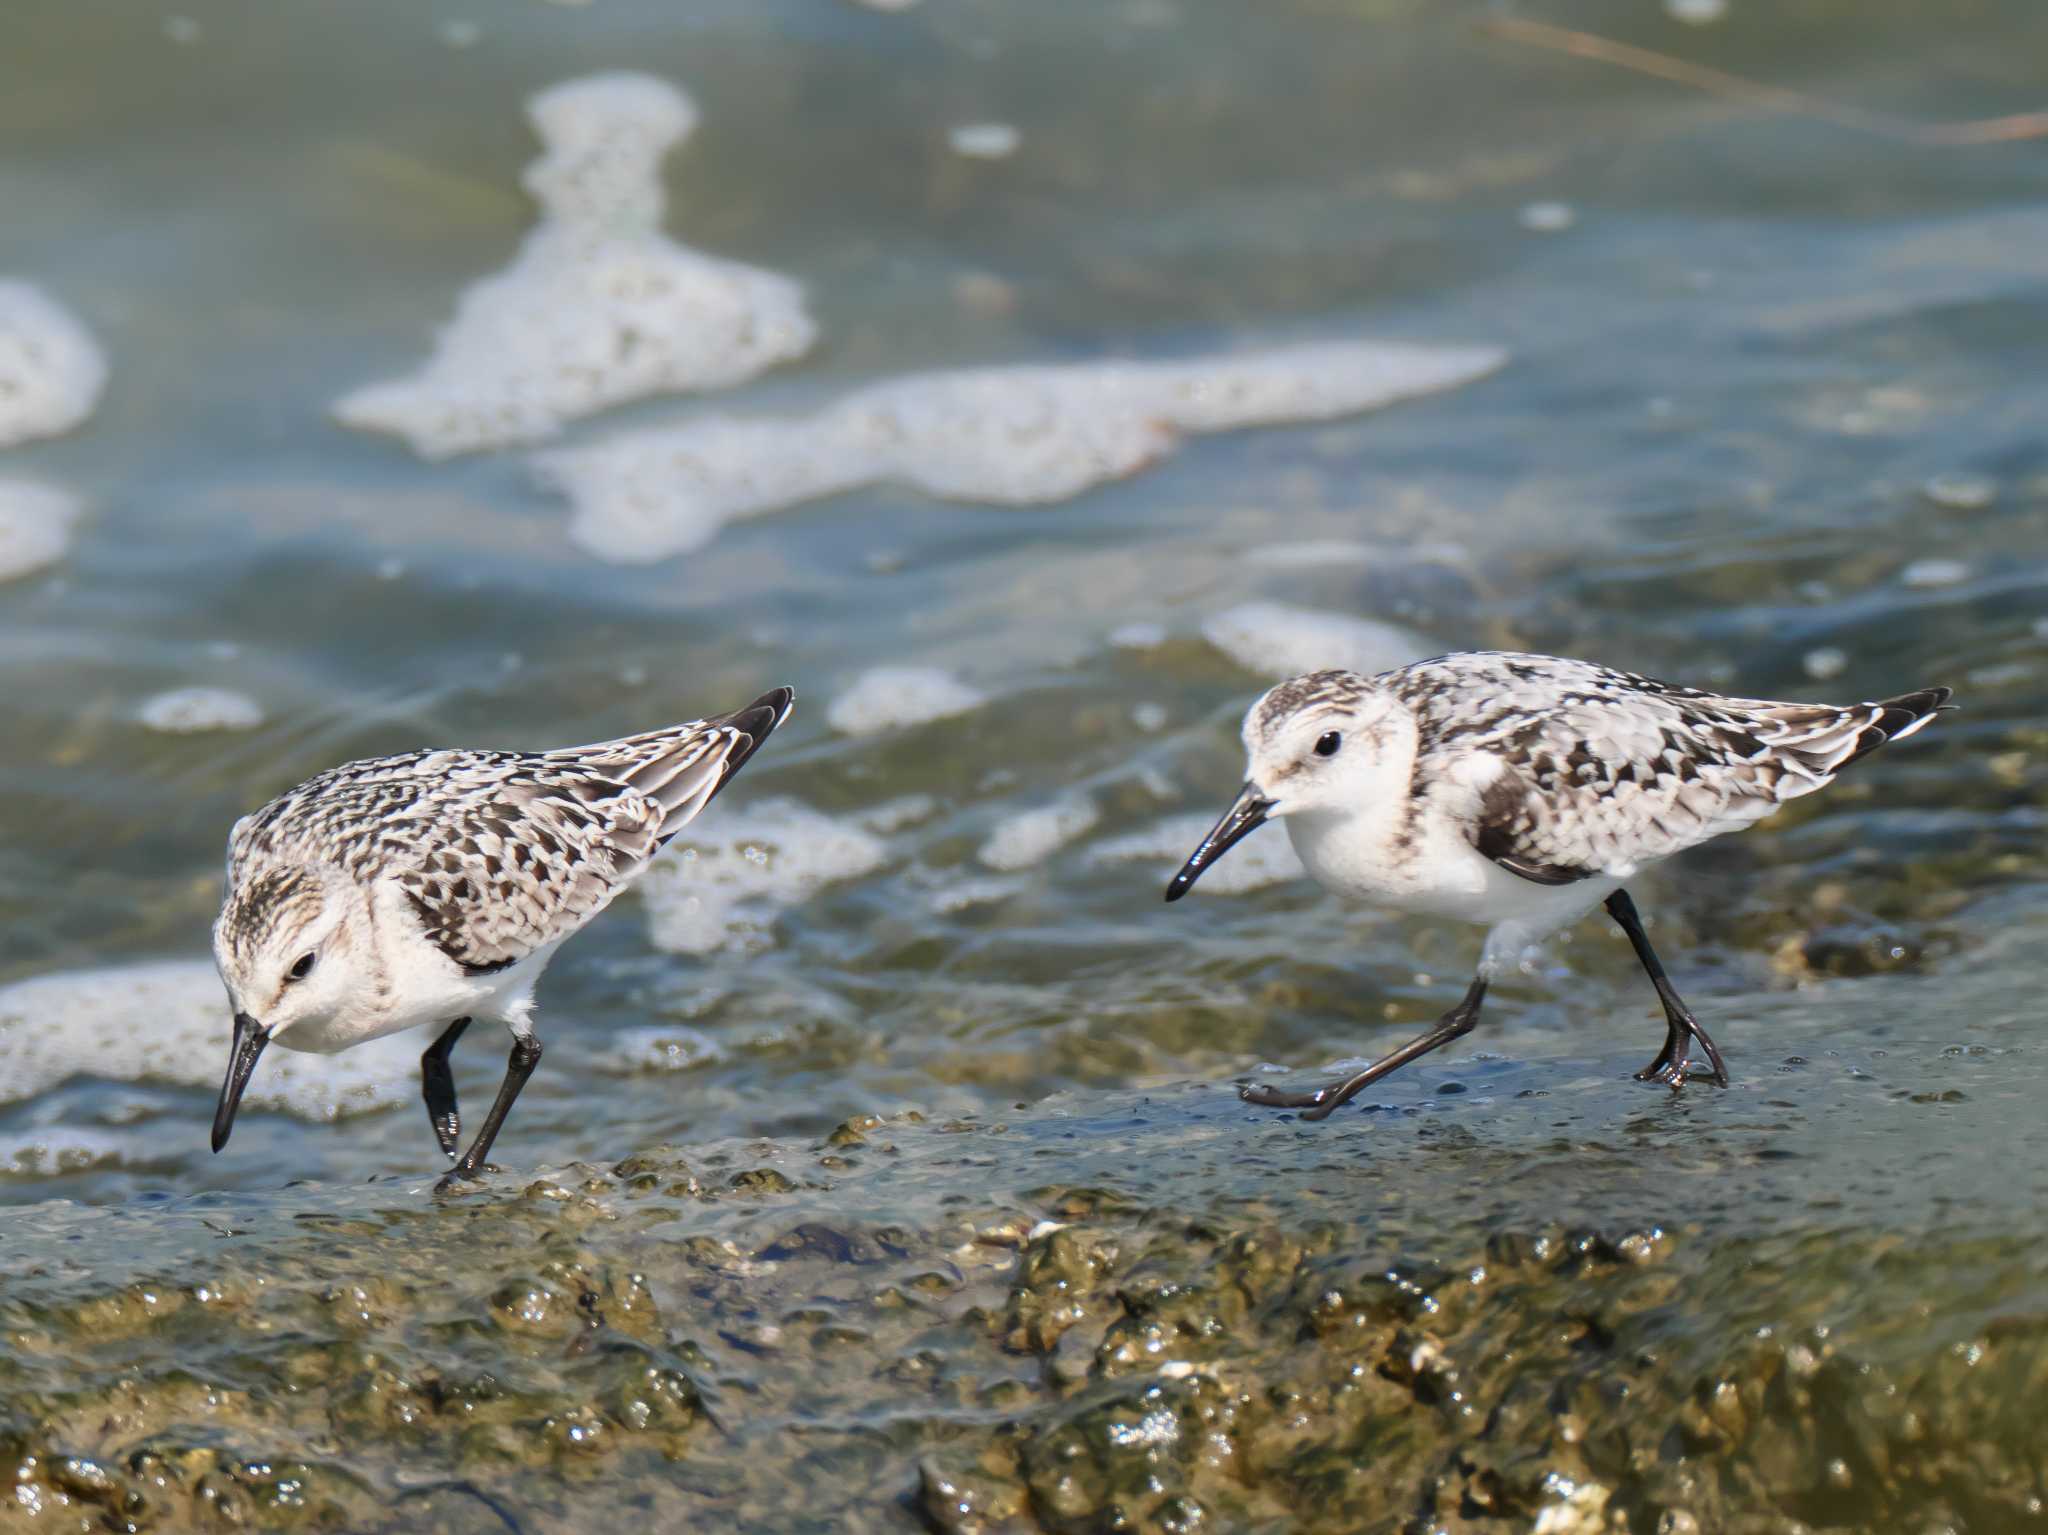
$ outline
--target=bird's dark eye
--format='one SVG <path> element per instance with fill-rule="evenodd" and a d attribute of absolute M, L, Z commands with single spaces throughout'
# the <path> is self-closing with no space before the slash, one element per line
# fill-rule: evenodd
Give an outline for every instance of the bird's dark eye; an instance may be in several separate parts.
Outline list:
<path fill-rule="evenodd" d="M 1315 742 L 1314 750 L 1317 755 L 1326 758 L 1336 755 L 1342 744 L 1342 736 L 1340 732 L 1332 731 L 1324 734 Z"/>
<path fill-rule="evenodd" d="M 287 982 L 296 982 L 304 980 L 312 971 L 317 957 L 315 953 L 309 952 L 300 957 L 289 970 L 286 977 Z"/>

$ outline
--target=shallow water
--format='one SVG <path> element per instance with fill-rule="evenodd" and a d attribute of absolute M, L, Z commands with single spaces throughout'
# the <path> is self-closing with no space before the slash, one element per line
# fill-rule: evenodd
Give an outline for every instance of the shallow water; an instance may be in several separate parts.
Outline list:
<path fill-rule="evenodd" d="M 1309 1312 L 1319 1264 L 1453 1270 L 1548 1232 L 1591 1233 L 1671 1295 L 1594 1286 L 1578 1351 L 1496 1362 L 1517 1331 L 1571 1309 L 1572 1274 L 1459 1301 L 1440 1325 L 1388 1312 L 1364 1418 L 1292 1435 L 1278 1406 L 1243 1420 L 1239 1470 L 1223 1476 L 1194 1450 L 1163 1478 L 1212 1528 L 2028 1528 L 2048 1491 L 2039 1432 L 2013 1402 L 2038 1382 L 2048 1297 L 2038 1256 L 2048 1196 L 2037 943 L 2048 930 L 2041 850 L 2048 476 L 2040 439 L 2048 218 L 2038 145 L 1935 150 L 1772 114 L 1482 35 L 1478 10 L 1297 0 L 1254 7 L 926 1 L 906 12 L 836 0 L 328 8 L 30 0 L 0 50 L 0 270 L 61 302 L 106 354 L 109 377 L 81 429 L 0 452 L 0 478 L 44 482 L 77 499 L 68 552 L 0 588 L 0 1445 L 110 1465 L 178 1444 L 246 1467 L 296 1457 L 348 1522 L 448 1466 L 534 1529 L 740 1500 L 747 1528 L 795 1528 L 773 1493 L 798 1486 L 817 1525 L 1096 1528 L 1111 1503 L 1137 1528 L 1194 1517 L 1120 1488 L 1120 1458 L 1061 1485 L 1047 1450 L 1127 1374 L 1151 1264 L 1194 1284 L 1208 1248 L 1259 1239 L 1306 1245 L 1235 1280 L 1221 1341 L 1164 1345 L 1187 1381 L 1268 1395 L 1347 1356 Z M 467 287 L 512 265 L 533 214 L 524 103 L 535 91 L 622 68 L 670 81 L 702 118 L 663 164 L 670 238 L 802 282 L 817 344 L 751 383 L 570 420 L 546 451 L 710 414 L 796 416 L 868 385 L 935 370 L 1238 354 L 1333 339 L 1507 349 L 1501 371 L 1444 392 L 1336 421 L 1184 439 L 1132 475 L 1066 499 L 1015 507 L 947 502 L 887 480 L 719 527 L 702 548 L 650 564 L 608 564 L 571 540 L 572 508 L 521 448 L 432 462 L 329 411 L 344 395 L 420 368 Z M 1241 1110 L 1232 1080 L 1282 1067 L 1303 1075 L 1379 1052 L 1449 1005 L 1477 952 L 1477 933 L 1342 908 L 1296 881 L 1161 903 L 1163 824 L 1218 812 L 1236 784 L 1235 720 L 1290 645 L 1514 645 L 1599 659 L 1755 695 L 1859 697 L 1946 682 L 1963 711 L 1743 837 L 1667 864 L 1635 887 L 1678 982 L 1727 1053 L 1735 1085 L 1674 1099 L 1631 1081 L 1661 1026 L 1624 941 L 1589 921 L 1498 990 L 1472 1045 L 1396 1076 L 1320 1127 Z M 226 1037 L 204 1033 L 206 934 L 227 826 L 320 767 L 425 742 L 545 746 L 602 737 L 732 705 L 779 681 L 797 688 L 795 718 L 698 827 L 695 858 L 562 951 L 540 1001 L 548 1051 L 501 1144 L 502 1185 L 452 1212 L 423 1193 L 435 1156 L 407 1067 L 413 1040 L 390 1052 L 379 1105 L 252 1107 L 218 1158 L 205 1131 Z M 1967 27 L 1907 5 L 1745 5 L 1687 27 L 1650 4 L 1570 4 L 1542 15 L 1690 59 L 1905 117 L 1964 118 L 2035 107 L 2048 18 L 2019 0 L 1974 9 Z M 611 1385 L 536 1364 L 576 1334 L 501 1326 L 490 1297 L 578 1262 L 617 1311 L 633 1271 L 653 1300 L 633 1337 L 704 1400 L 593 1462 L 635 1475 L 600 1492 L 555 1445 L 564 1412 L 619 1426 Z M 393 1380 L 498 1376 L 503 1444 L 417 1434 L 338 1383 L 347 1372 L 260 1342 L 284 1326 L 302 1348 L 379 1353 Z M 1122 1255 L 1089 1261 L 1065 1334 L 1018 1334 L 1054 1218 Z M 607 1167 L 664 1141 L 718 1200 L 666 1173 L 634 1204 L 632 1174 L 521 1195 L 540 1169 Z M 130 1314 L 133 1287 L 275 1286 L 279 1312 Z M 331 1298 L 419 1251 L 469 1274 L 443 1293 L 407 1285 L 350 1323 Z M 224 688 L 259 712 L 250 728 L 174 733 L 146 723 L 151 699 Z M 893 1119 L 896 1157 L 835 1169 L 824 1136 L 863 1114 Z M 843 1241 L 759 1258 L 800 1225 L 896 1232 L 873 1267 Z M 1420 1339 L 1463 1362 L 1464 1397 L 1389 1363 Z M 483 1103 L 503 1065 L 474 1033 L 457 1059 L 465 1099 Z M 97 971 L 185 961 L 164 990 L 110 996 Z M 1017 129 L 1012 153 L 964 155 L 952 130 L 997 121 Z M 1771 1426 L 1715 1434 L 1727 1377 Z M 1400 1498 L 1371 1502 L 1343 1468 L 1384 1456 Z M 994 1511 L 953 1516 L 947 1478 L 986 1477 Z M 877 667 L 936 668 L 954 691 L 872 683 Z M 95 1498 L 37 1470 L 48 1521 Z M 292 1381 L 328 1372 L 287 1423 L 264 1414 Z M 1321 628 L 1269 606 L 1371 618 L 1370 633 Z M 172 1026 L 192 1032 L 144 1077 L 129 1063 Z M 1841 1380 L 1803 1392 L 1817 1327 Z M 1885 1420 L 1855 1370 L 1923 1415 Z M 179 1382 L 246 1394 L 212 1417 Z M 753 1323 L 802 1331 L 802 1350 L 762 1345 Z"/>

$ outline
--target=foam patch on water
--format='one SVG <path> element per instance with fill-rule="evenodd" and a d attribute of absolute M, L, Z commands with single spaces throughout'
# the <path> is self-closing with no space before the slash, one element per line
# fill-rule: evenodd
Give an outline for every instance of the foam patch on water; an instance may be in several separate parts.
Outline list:
<path fill-rule="evenodd" d="M 216 1091 L 226 1066 L 231 1028 L 227 997 L 210 962 L 164 961 L 109 968 L 55 973 L 0 987 L 0 1103 L 30 1099 L 76 1075 L 115 1081 L 155 1081 Z M 418 1040 L 392 1035 L 331 1057 L 295 1052 L 275 1045 L 264 1053 L 243 1101 L 249 1106 L 281 1110 L 309 1120 L 325 1121 L 417 1097 Z"/>
<path fill-rule="evenodd" d="M 266 718 L 260 705 L 245 694 L 222 688 L 195 686 L 162 692 L 146 700 L 138 709 L 138 718 L 147 727 L 164 733 L 183 734 L 254 729 Z"/>
<path fill-rule="evenodd" d="M 1307 874 L 1283 828 L 1269 824 L 1254 830 L 1203 873 L 1193 893 L 1241 894 L 1303 877 Z M 1161 888 L 1212 829 L 1217 817 L 1199 812 L 1171 817 L 1141 831 L 1098 843 L 1090 851 L 1091 862 L 1110 863 L 1158 860 Z"/>
<path fill-rule="evenodd" d="M 864 386 L 812 415 L 796 417 L 700 416 L 674 427 L 626 433 L 592 446 L 540 455 L 534 465 L 542 481 L 571 498 L 573 538 L 601 559 L 644 564 L 702 546 L 729 522 L 879 482 L 899 482 L 940 498 L 1007 505 L 1048 504 L 1141 469 L 1171 452 L 1184 435 L 1346 416 L 1469 382 L 1503 365 L 1503 350 L 1334 342 L 1165 362 L 1002 367 L 908 375 Z"/>
<path fill-rule="evenodd" d="M 599 1061 L 609 1070 L 625 1073 L 648 1071 L 682 1072 L 700 1069 L 721 1063 L 728 1053 L 704 1031 L 685 1025 L 649 1025 L 620 1030 Z"/>
<path fill-rule="evenodd" d="M 52 486 L 30 481 L 0 480 L 0 581 L 12 580 L 55 564 L 69 549 L 71 530 L 77 515 L 77 502 L 71 495 Z"/>
<path fill-rule="evenodd" d="M 618 72 L 571 80 L 531 97 L 527 113 L 546 152 L 525 171 L 524 183 L 543 214 L 510 268 L 467 289 L 427 364 L 415 374 L 361 388 L 335 403 L 334 413 L 345 425 L 400 435 L 427 458 L 542 440 L 573 419 L 653 393 L 727 388 L 808 350 L 817 334 L 799 284 L 779 274 L 700 253 L 664 235 L 661 160 L 697 125 L 698 111 L 682 90 L 649 75 Z"/>
<path fill-rule="evenodd" d="M 1964 561 L 1946 558 L 1929 558 L 1910 563 L 1900 573 L 1900 579 L 1906 586 L 1919 589 L 1932 589 L 1959 584 L 1968 580 L 1972 573 L 1971 567 Z"/>
<path fill-rule="evenodd" d="M 1262 544 L 1247 552 L 1249 563 L 1280 569 L 1326 569 L 1332 566 L 1409 565 L 1422 563 L 1463 564 L 1469 559 L 1463 547 L 1448 543 L 1410 543 L 1397 546 L 1339 539 L 1313 539 Z"/>
<path fill-rule="evenodd" d="M 1001 122 L 981 122 L 956 126 L 948 131 L 948 143 L 953 152 L 967 158 L 994 160 L 1006 158 L 1015 153 L 1022 143 L 1021 131 L 1012 124 Z"/>
<path fill-rule="evenodd" d="M 0 1176 L 46 1177 L 144 1160 L 153 1149 L 160 1157 L 164 1151 L 160 1143 L 152 1148 L 139 1134 L 52 1126 L 0 1134 Z"/>
<path fill-rule="evenodd" d="M 98 401 L 108 374 L 102 350 L 81 322 L 38 289 L 24 282 L 0 280 L 0 447 L 69 431 L 88 417 Z"/>
<path fill-rule="evenodd" d="M 969 877 L 952 881 L 933 891 L 930 897 L 931 910 L 938 915 L 950 915 L 979 907 L 997 904 L 1013 897 L 1030 887 L 1028 881 L 1012 873 Z"/>
<path fill-rule="evenodd" d="M 939 810 L 939 801 L 929 794 L 916 793 L 898 797 L 855 813 L 853 820 L 860 827 L 886 836 L 929 819 Z"/>
<path fill-rule="evenodd" d="M 769 799 L 737 813 L 724 812 L 688 827 L 655 859 L 637 886 L 648 912 L 651 942 L 669 952 L 702 955 L 729 947 L 767 948 L 774 916 L 828 886 L 870 873 L 887 861 L 884 841 L 852 820 L 833 818 L 792 799 Z"/>
<path fill-rule="evenodd" d="M 864 735 L 967 713 L 987 703 L 987 695 L 937 667 L 894 666 L 874 668 L 863 674 L 829 706 L 826 717 L 830 727 L 845 734 Z"/>
<path fill-rule="evenodd" d="M 1278 679 L 1327 668 L 1341 668 L 1371 675 L 1441 652 L 1441 647 L 1399 626 L 1348 615 L 1266 602 L 1242 604 L 1203 622 L 1203 638 L 1248 670 Z"/>
<path fill-rule="evenodd" d="M 1098 824 L 1099 812 L 1094 803 L 1084 797 L 1060 801 L 1020 812 L 999 823 L 977 853 L 979 862 L 997 871 L 1012 871 L 1035 866 Z"/>

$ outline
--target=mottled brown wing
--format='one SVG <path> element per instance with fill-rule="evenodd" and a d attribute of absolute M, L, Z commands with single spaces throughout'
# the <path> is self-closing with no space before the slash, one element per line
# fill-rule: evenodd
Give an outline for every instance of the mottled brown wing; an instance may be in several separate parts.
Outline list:
<path fill-rule="evenodd" d="M 1465 784 L 1478 852 L 1534 883 L 1563 884 L 1598 875 L 1619 875 L 1760 819 L 1782 803 L 1824 786 L 1848 762 L 1915 729 L 1947 699 L 1945 689 L 1846 707 L 1730 698 L 1559 658 L 1486 655 L 1461 657 L 1456 684 L 1412 690 L 1422 728 L 1420 748 L 1442 779 Z M 1492 777 L 1457 773 L 1447 759 L 1481 754 L 1499 765 Z"/>
<path fill-rule="evenodd" d="M 582 927 L 643 869 L 658 848 L 700 812 L 788 713 L 793 694 L 785 687 L 732 714 L 617 740 L 525 758 L 481 800 L 471 799 L 448 817 L 442 846 L 403 880 L 434 941 L 464 967 L 479 973 L 507 967 Z"/>
<path fill-rule="evenodd" d="M 571 934 L 600 912 L 653 854 L 664 812 L 659 803 L 615 782 L 594 775 L 567 773 L 551 763 L 545 773 L 519 771 L 455 804 L 440 803 L 422 841 L 395 877 L 422 919 L 429 939 L 466 969 L 479 974 L 504 969 Z"/>
<path fill-rule="evenodd" d="M 345 764 L 310 779 L 237 823 L 229 838 L 229 888 L 239 888 L 258 864 L 319 863 L 337 867 L 364 884 L 395 880 L 419 915 L 430 940 L 462 966 L 479 974 L 504 969 L 569 935 L 596 914 L 640 871 L 662 842 L 700 810 L 788 713 L 793 694 L 778 688 L 733 714 L 591 746 L 544 753 L 446 750 L 418 752 Z"/>

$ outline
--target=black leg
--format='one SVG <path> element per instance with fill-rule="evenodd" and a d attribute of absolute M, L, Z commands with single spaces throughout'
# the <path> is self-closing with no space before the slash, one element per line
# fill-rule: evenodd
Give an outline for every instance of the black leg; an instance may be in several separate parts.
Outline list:
<path fill-rule="evenodd" d="M 1690 1044 L 1697 1041 L 1712 1068 L 1709 1080 L 1724 1088 L 1729 1084 L 1720 1052 L 1672 986 L 1647 937 L 1632 901 L 1625 891 L 1617 890 L 1605 901 L 1606 909 L 1626 934 L 1658 994 L 1667 1018 L 1667 1038 L 1657 1057 L 1636 1076 L 1639 1081 L 1662 1080 L 1675 1090 L 1683 1086 L 1691 1069 Z"/>
<path fill-rule="evenodd" d="M 459 1138 L 460 1118 L 456 1092 L 449 1063 L 450 1052 L 472 1021 L 467 1016 L 455 1019 L 421 1055 L 422 1091 L 433 1130 L 444 1154 L 453 1157 L 456 1153 Z"/>
<path fill-rule="evenodd" d="M 1244 1086 L 1239 1092 L 1245 1102 L 1263 1106 L 1305 1109 L 1303 1120 L 1321 1120 L 1369 1085 L 1402 1066 L 1470 1032 L 1476 1024 L 1489 983 L 1484 975 L 1475 977 L 1460 1003 L 1441 1017 L 1435 1029 L 1398 1048 L 1352 1077 L 1306 1094 L 1284 1092 L 1264 1086 Z"/>
<path fill-rule="evenodd" d="M 529 1036 L 517 1035 L 514 1039 L 507 1070 L 496 1097 L 473 1143 L 441 1181 L 439 1187 L 445 1189 L 460 1181 L 475 1179 L 513 1103 L 542 1057 L 542 1048 L 537 1040 Z"/>

